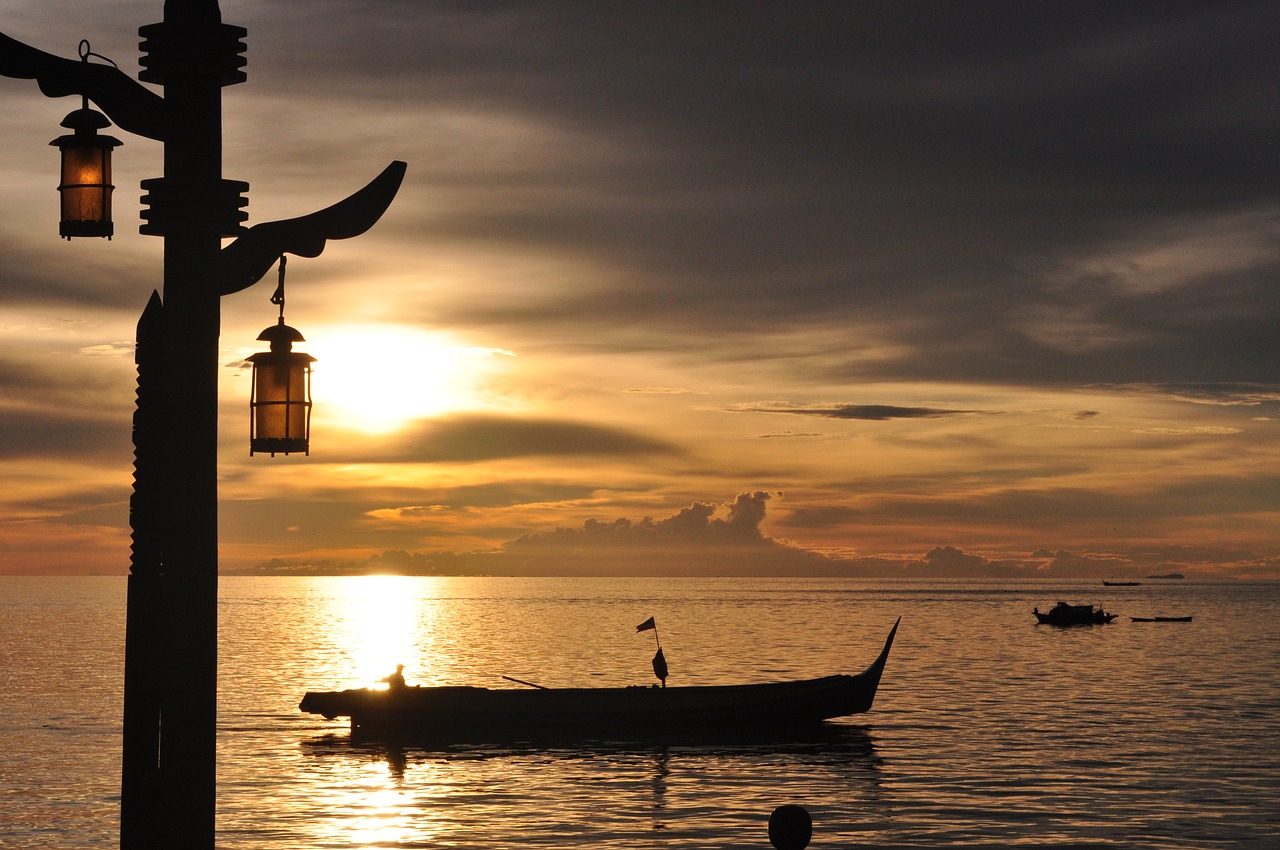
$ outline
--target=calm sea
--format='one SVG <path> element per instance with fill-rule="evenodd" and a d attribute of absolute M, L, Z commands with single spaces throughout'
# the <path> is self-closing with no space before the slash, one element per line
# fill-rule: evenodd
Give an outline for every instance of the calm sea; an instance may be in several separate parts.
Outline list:
<path fill-rule="evenodd" d="M 1146 580 L 1141 587 L 1105 588 L 1098 582 L 880 582 L 863 580 L 370 578 L 224 578 L 221 587 L 218 843 L 221 848 L 453 847 L 768 848 L 767 815 L 780 803 L 799 803 L 814 816 L 814 847 L 1069 847 L 1188 848 L 1280 846 L 1280 584 Z M 648 684 L 655 637 L 634 627 L 652 614 L 671 670 L 670 685 L 774 680 L 859 671 L 875 657 L 896 617 L 903 619 L 875 707 L 808 740 L 770 744 L 652 745 L 387 751 L 348 743 L 345 725 L 297 712 L 304 691 L 369 685 L 403 662 L 410 683 L 510 686 L 503 674 L 549 686 Z M 0 847 L 104 848 L 116 845 L 125 585 L 122 578 L 0 578 Z M 1100 604 L 1123 615 L 1112 625 L 1064 629 L 1035 625 L 1031 610 L 1062 600 Z M 1132 623 L 1128 616 L 1195 615 L 1192 623 Z"/>

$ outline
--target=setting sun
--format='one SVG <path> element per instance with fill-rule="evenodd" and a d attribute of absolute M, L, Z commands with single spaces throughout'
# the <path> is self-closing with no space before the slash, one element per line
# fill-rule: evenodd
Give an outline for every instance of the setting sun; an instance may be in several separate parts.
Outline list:
<path fill-rule="evenodd" d="M 321 328 L 311 333 L 307 348 L 317 359 L 314 369 L 313 391 L 317 418 L 329 417 L 367 433 L 385 433 L 397 430 L 413 420 L 477 406 L 476 387 L 489 359 L 497 354 L 512 356 L 510 352 L 461 344 L 445 335 L 394 325 L 355 325 Z"/>

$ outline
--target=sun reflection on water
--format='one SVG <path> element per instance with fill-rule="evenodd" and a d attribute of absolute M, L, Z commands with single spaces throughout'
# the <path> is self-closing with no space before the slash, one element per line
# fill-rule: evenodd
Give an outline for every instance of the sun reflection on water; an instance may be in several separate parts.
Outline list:
<path fill-rule="evenodd" d="M 381 776 L 369 778 L 372 787 L 353 789 L 345 808 L 351 813 L 349 838 L 355 846 L 395 846 L 405 839 L 410 829 L 407 809 L 412 800 L 405 790 L 387 787 L 377 787 L 373 784 L 385 780 L 385 770 L 376 770 Z"/>
<path fill-rule="evenodd" d="M 378 682 L 399 664 L 410 666 L 419 655 L 423 643 L 428 641 L 436 607 L 421 595 L 421 580 L 402 576 L 374 575 L 344 580 L 344 592 L 335 611 L 334 629 L 340 636 L 337 641 L 349 652 L 353 668 L 351 674 L 356 680 L 368 683 Z"/>

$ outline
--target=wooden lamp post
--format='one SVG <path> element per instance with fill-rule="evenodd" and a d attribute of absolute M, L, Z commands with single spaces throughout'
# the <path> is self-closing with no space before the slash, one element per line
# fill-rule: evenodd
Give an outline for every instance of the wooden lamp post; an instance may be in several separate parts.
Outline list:
<path fill-rule="evenodd" d="M 134 417 L 135 470 L 130 512 L 133 544 L 128 587 L 120 843 L 124 850 L 212 850 L 215 840 L 217 648 L 217 393 L 220 298 L 254 285 L 284 254 L 318 257 L 329 239 L 354 237 L 368 230 L 389 206 L 403 178 L 405 163 L 395 161 L 366 187 L 329 208 L 294 219 L 245 226 L 248 184 L 222 178 L 221 88 L 244 81 L 245 29 L 222 23 L 217 0 L 165 0 L 163 21 L 138 29 L 143 39 L 140 80 L 163 87 L 163 98 L 110 65 L 89 62 L 85 42 L 78 61 L 54 56 L 0 34 L 0 75 L 36 80 L 46 97 L 82 96 L 84 106 L 66 119 L 74 133 L 54 141 L 64 151 L 62 236 L 111 236 L 109 157 L 118 140 L 95 135 L 107 119 L 86 106 L 90 100 L 124 130 L 164 145 L 164 176 L 143 181 L 142 233 L 164 239 L 163 296 L 153 292 L 137 326 L 138 402 Z"/>

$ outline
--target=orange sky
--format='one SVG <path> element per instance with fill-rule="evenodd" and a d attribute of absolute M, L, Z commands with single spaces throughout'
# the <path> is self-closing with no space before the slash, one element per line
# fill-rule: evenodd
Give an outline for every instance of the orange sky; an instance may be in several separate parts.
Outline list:
<path fill-rule="evenodd" d="M 398 200 L 370 233 L 289 263 L 287 317 L 316 357 L 311 457 L 248 457 L 246 357 L 275 316 L 269 281 L 224 300 L 222 342 L 221 558 L 224 572 L 348 572 L 1133 576 L 1159 572 L 1280 578 L 1280 287 L 1280 188 L 1275 171 L 1274 34 L 1279 13 L 1264 5 L 956 9 L 918 4 L 673 6 L 400 4 L 347 1 L 300 7 L 223 1 L 223 20 L 248 27 L 248 83 L 225 90 L 224 177 L 250 181 L 249 224 L 305 214 L 349 195 L 396 158 L 410 163 Z M 75 99 L 47 100 L 30 80 L 0 80 L 0 573 L 126 573 L 134 324 L 160 274 L 161 241 L 137 234 L 139 181 L 161 173 L 159 144 L 117 132 L 115 239 L 58 240 L 54 137 Z M 16 0 L 0 11 L 0 33 L 69 57 L 81 37 L 134 75 L 139 26 L 161 19 L 160 2 L 106 2 L 66 15 L 55 4 Z"/>

